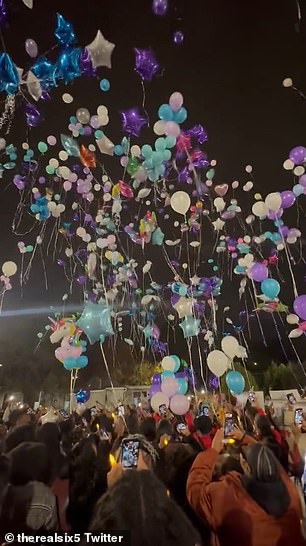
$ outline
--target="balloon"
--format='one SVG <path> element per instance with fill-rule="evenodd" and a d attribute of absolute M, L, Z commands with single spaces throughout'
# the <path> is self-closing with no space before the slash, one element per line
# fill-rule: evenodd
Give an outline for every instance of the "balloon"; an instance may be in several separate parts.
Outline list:
<path fill-rule="evenodd" d="M 184 338 L 186 338 L 196 336 L 199 334 L 199 330 L 200 320 L 195 318 L 191 316 L 186 316 L 183 321 L 179 325 L 183 332 Z"/>
<path fill-rule="evenodd" d="M 167 409 L 169 406 L 169 399 L 166 394 L 162 393 L 163 392 L 159 392 L 155 394 L 154 394 L 150 401 L 151 406 L 154 412 L 155 411 L 157 414 L 159 411 L 159 407 L 162 405 L 166 405 Z"/>
<path fill-rule="evenodd" d="M 61 138 L 61 143 L 64 148 L 68 153 L 70 156 L 79 157 L 80 153 L 80 149 L 78 144 L 72 137 L 62 134 L 61 133 L 60 140 Z"/>
<path fill-rule="evenodd" d="M 173 35 L 173 40 L 176 45 L 180 45 L 184 40 L 184 33 L 181 31 L 176 31 Z"/>
<path fill-rule="evenodd" d="M 33 127 L 37 127 L 42 120 L 43 119 L 41 114 L 37 108 L 35 108 L 35 106 L 29 102 L 27 102 L 24 108 L 26 119 L 28 126 Z"/>
<path fill-rule="evenodd" d="M 155 134 L 160 135 L 164 135 L 165 131 L 165 122 L 162 120 L 158 120 L 154 125 L 153 129 Z"/>
<path fill-rule="evenodd" d="M 179 92 L 176 92 L 172 93 L 169 100 L 169 104 L 172 110 L 175 112 L 179 111 L 183 104 L 183 95 Z"/>
<path fill-rule="evenodd" d="M 86 108 L 79 108 L 76 112 L 76 117 L 77 119 L 80 123 L 85 125 L 85 124 L 89 123 L 90 119 L 90 113 L 88 109 Z"/>
<path fill-rule="evenodd" d="M 301 295 L 296 298 L 293 305 L 295 313 L 301 318 L 304 320 L 306 320 L 306 295 Z"/>
<path fill-rule="evenodd" d="M 33 7 L 33 0 L 22 0 L 25 6 L 29 8 L 30 9 L 34 8 Z"/>
<path fill-rule="evenodd" d="M 306 159 L 306 148 L 302 146 L 297 146 L 290 151 L 289 156 L 290 160 L 296 165 L 302 165 Z"/>
<path fill-rule="evenodd" d="M 167 357 L 164 357 L 161 363 L 161 365 L 164 371 L 169 371 L 174 373 L 174 371 L 178 369 L 176 360 L 174 359 L 170 356 L 165 356 Z"/>
<path fill-rule="evenodd" d="M 80 160 L 82 164 L 86 167 L 91 168 L 95 168 L 96 166 L 95 154 L 89 150 L 83 145 L 81 145 L 80 152 Z"/>
<path fill-rule="evenodd" d="M 278 192 L 274 192 L 269 194 L 268 194 L 265 200 L 265 204 L 268 210 L 277 211 L 280 209 L 282 203 L 282 199 L 280 193 Z"/>
<path fill-rule="evenodd" d="M 113 155 L 114 148 L 114 144 L 113 143 L 108 137 L 104 135 L 99 139 L 96 142 L 101 153 L 108 155 Z"/>
<path fill-rule="evenodd" d="M 170 355 L 170 358 L 174 361 L 175 365 L 174 368 L 174 372 L 177 372 L 179 370 L 181 362 L 180 363 L 180 358 L 176 355 Z"/>
<path fill-rule="evenodd" d="M 87 402 L 89 400 L 90 396 L 90 392 L 91 391 L 82 389 L 75 393 L 75 398 L 77 403 L 79 404 L 83 404 Z"/>
<path fill-rule="evenodd" d="M 157 373 L 154 373 L 152 377 L 151 384 L 156 384 L 160 385 L 161 381 L 161 374 Z M 172 372 L 168 372 L 166 373 L 170 373 Z"/>
<path fill-rule="evenodd" d="M 226 355 L 232 359 L 236 356 L 238 356 L 237 353 L 239 353 L 239 343 L 237 339 L 235 337 L 231 336 L 227 336 L 222 339 L 221 346 L 223 351 Z"/>
<path fill-rule="evenodd" d="M 153 77 L 159 70 L 159 65 L 155 57 L 154 52 L 150 49 L 144 49 L 134 48 L 135 56 L 136 56 L 135 61 L 135 70 L 140 76 L 143 81 L 151 81 Z"/>
<path fill-rule="evenodd" d="M 190 402 L 186 396 L 179 394 L 177 394 L 171 398 L 170 405 L 170 409 L 174 415 L 185 415 L 188 411 L 190 406 Z"/>
<path fill-rule="evenodd" d="M 280 291 L 280 286 L 279 282 L 273 279 L 268 278 L 261 282 L 261 290 L 264 295 L 268 298 L 272 300 L 277 297 Z"/>
<path fill-rule="evenodd" d="M 149 390 L 148 397 L 151 398 L 156 394 L 161 392 L 160 389 L 160 383 L 158 384 L 152 384 Z"/>
<path fill-rule="evenodd" d="M 27 85 L 27 89 L 30 95 L 37 101 L 41 98 L 42 94 L 42 90 L 40 82 L 38 78 L 30 71 L 29 70 L 27 77 L 26 83 Z"/>
<path fill-rule="evenodd" d="M 282 192 L 281 193 L 281 207 L 284 209 L 290 208 L 295 202 L 296 201 L 296 197 L 293 191 L 287 190 Z"/>
<path fill-rule="evenodd" d="M 180 214 L 185 215 L 189 209 L 191 204 L 191 201 L 189 196 L 187 192 L 181 191 L 177 191 L 171 196 L 170 203 L 172 209 L 176 212 Z"/>
<path fill-rule="evenodd" d="M 240 372 L 234 371 L 229 371 L 226 375 L 226 383 L 230 391 L 234 394 L 240 394 L 244 391 L 245 383 L 244 377 L 242 376 Z"/>
<path fill-rule="evenodd" d="M 286 318 L 287 323 L 292 325 L 300 323 L 299 322 L 299 317 L 297 315 L 293 314 L 288 314 Z"/>
<path fill-rule="evenodd" d="M 257 262 L 251 268 L 248 274 L 249 278 L 253 279 L 254 281 L 261 282 L 268 277 L 268 270 L 266 266 L 264 264 Z"/>
<path fill-rule="evenodd" d="M 25 49 L 29 56 L 33 58 L 34 58 L 37 56 L 38 52 L 38 47 L 36 42 L 32 39 L 28 38 L 25 43 Z"/>
<path fill-rule="evenodd" d="M 10 277 L 15 275 L 17 271 L 17 266 L 15 262 L 11 261 L 6 261 L 2 266 L 2 272 L 6 277 Z"/>
<path fill-rule="evenodd" d="M 109 80 L 104 78 L 104 79 L 101 80 L 99 86 L 100 84 L 100 89 L 104 92 L 106 92 L 110 90 L 110 84 Z"/>
<path fill-rule="evenodd" d="M 0 0 L 0 27 L 4 26 L 6 22 L 7 18 L 7 11 L 6 7 L 5 0 Z"/>
<path fill-rule="evenodd" d="M 57 13 L 57 23 L 54 34 L 56 40 L 59 45 L 68 46 L 74 43 L 76 38 L 74 32 L 73 27 L 71 23 L 65 20 L 61 14 Z"/>
<path fill-rule="evenodd" d="M 122 127 L 124 133 L 128 135 L 139 136 L 140 133 L 143 127 L 147 125 L 148 121 L 146 117 L 141 115 L 137 107 L 126 111 L 121 111 Z"/>
<path fill-rule="evenodd" d="M 187 380 L 182 378 L 177 378 L 176 381 L 178 385 L 177 394 L 184 395 L 185 395 L 188 389 L 188 384 Z"/>
<path fill-rule="evenodd" d="M 161 391 L 169 397 L 169 398 L 175 394 L 176 394 L 178 387 L 177 381 L 176 381 L 175 377 L 169 377 L 162 381 L 161 387 Z"/>
<path fill-rule="evenodd" d="M 262 201 L 257 201 L 252 207 L 252 211 L 255 216 L 261 218 L 263 218 L 267 216 L 268 210 L 266 204 Z"/>
<path fill-rule="evenodd" d="M 19 82 L 19 76 L 16 68 L 10 57 L 7 53 L 0 53 L 0 92 L 5 91 L 8 95 L 15 94 L 18 88 Z"/>
<path fill-rule="evenodd" d="M 81 316 L 76 324 L 80 329 L 84 331 L 89 340 L 90 344 L 92 344 L 99 340 L 100 340 L 101 336 L 110 336 L 114 334 L 111 321 L 111 315 L 109 307 L 105 304 L 98 304 L 88 301 L 85 305 L 84 309 Z"/>
<path fill-rule="evenodd" d="M 157 227 L 154 231 L 151 239 L 152 245 L 159 246 L 160 246 L 163 244 L 164 238 L 165 236 L 160 227 Z"/>
<path fill-rule="evenodd" d="M 167 121 L 165 125 L 165 133 L 167 136 L 171 136 L 176 137 L 180 134 L 180 128 L 178 124 L 176 122 L 172 121 Z"/>
<path fill-rule="evenodd" d="M 48 61 L 48 59 L 44 57 L 41 57 L 32 65 L 31 70 L 34 74 L 39 80 L 41 84 L 41 86 L 45 89 L 56 85 L 55 74 L 57 67 Z"/>
<path fill-rule="evenodd" d="M 104 38 L 100 30 L 98 30 L 97 34 L 94 40 L 90 44 L 85 47 L 89 52 L 92 64 L 94 68 L 101 66 L 105 66 L 111 69 L 111 56 L 114 49 L 116 45 L 108 41 Z"/>
<path fill-rule="evenodd" d="M 193 299 L 184 297 L 185 296 L 181 296 L 178 300 L 173 306 L 179 316 L 179 318 L 183 318 L 187 316 L 192 316 L 193 314 Z"/>
<path fill-rule="evenodd" d="M 81 75 L 80 61 L 81 49 L 79 48 L 66 48 L 62 51 L 61 51 L 57 60 L 57 76 L 63 79 L 66 85 L 70 82 L 75 78 Z"/>
<path fill-rule="evenodd" d="M 229 365 L 230 362 L 228 358 L 222 351 L 218 350 L 212 350 L 208 355 L 207 360 L 207 364 L 209 368 L 217 377 L 221 377 L 226 371 L 228 369 Z"/>
<path fill-rule="evenodd" d="M 153 0 L 152 7 L 152 9 L 155 15 L 160 16 L 164 16 L 166 13 L 168 9 L 168 0 Z"/>
<path fill-rule="evenodd" d="M 186 108 L 182 107 L 176 113 L 175 111 L 174 117 L 174 121 L 178 124 L 180 124 L 184 122 L 187 118 L 187 112 Z"/>
<path fill-rule="evenodd" d="M 163 371 L 161 375 L 158 374 L 161 379 L 161 381 L 163 381 L 167 378 L 175 378 L 175 376 L 173 372 L 168 370 L 164 370 L 166 371 Z"/>

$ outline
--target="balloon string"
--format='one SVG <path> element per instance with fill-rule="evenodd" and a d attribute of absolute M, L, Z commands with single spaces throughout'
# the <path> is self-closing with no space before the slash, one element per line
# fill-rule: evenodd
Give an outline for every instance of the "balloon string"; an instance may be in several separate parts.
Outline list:
<path fill-rule="evenodd" d="M 199 356 L 200 368 L 201 376 L 206 393 L 207 391 L 207 385 L 205 380 L 204 377 L 203 362 L 201 350 L 199 340 L 199 336 L 196 336 L 198 351 Z"/>
<path fill-rule="evenodd" d="M 195 377 L 193 363 L 192 354 L 191 350 L 192 340 L 191 338 L 187 338 L 186 341 L 188 350 L 190 367 L 191 369 L 192 381 L 196 404 L 198 404 L 198 398 L 195 383 Z"/>
<path fill-rule="evenodd" d="M 299 0 L 296 0 L 297 16 L 297 22 L 295 26 L 296 31 L 299 32 L 300 32 L 302 17 L 301 9 Z"/>
<path fill-rule="evenodd" d="M 286 242 L 283 236 L 282 231 L 281 234 L 284 247 L 287 260 L 290 273 L 292 281 L 293 289 L 295 298 L 299 297 L 298 296 L 298 293 L 296 284 L 292 268 L 290 258 L 289 252 L 288 251 Z"/>
<path fill-rule="evenodd" d="M 103 347 L 103 345 L 100 341 L 100 346 L 101 352 L 105 367 L 112 390 L 113 394 L 113 397 L 115 401 L 116 406 L 117 408 L 119 404 L 118 401 L 115 391 L 109 368 L 105 354 Z M 127 429 L 128 431 L 128 427 L 124 416 L 121 416 Z"/>
<path fill-rule="evenodd" d="M 252 302 L 253 300 L 254 309 L 257 320 L 259 327 L 263 340 L 265 347 L 267 347 L 267 343 L 266 340 L 259 316 L 259 315 L 256 309 L 257 308 L 257 304 L 256 291 L 253 279 L 251 279 L 252 286 L 254 294 L 254 298 L 250 289 L 249 291 L 251 296 Z"/>
<path fill-rule="evenodd" d="M 146 98 L 146 94 L 145 89 L 144 82 L 141 78 L 141 83 L 143 95 L 142 107 L 145 114 L 147 118 L 147 122 L 148 122 L 147 126 L 150 127 L 150 120 L 149 115 L 147 111 L 145 106 Z"/>

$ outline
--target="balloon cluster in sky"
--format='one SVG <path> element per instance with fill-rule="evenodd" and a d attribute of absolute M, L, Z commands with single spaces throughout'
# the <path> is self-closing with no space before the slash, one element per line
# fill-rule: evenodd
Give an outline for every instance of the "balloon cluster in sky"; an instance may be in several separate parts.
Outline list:
<path fill-rule="evenodd" d="M 77 292 L 81 293 L 84 311 L 73 319 L 73 334 L 66 336 L 67 319 L 55 326 L 56 333 L 62 328 L 63 337 L 51 335 L 61 344 L 55 356 L 68 369 L 83 368 L 87 363 L 80 337 L 83 333 L 90 344 L 110 342 L 115 351 L 118 338 L 143 358 L 145 353 L 152 353 L 165 364 L 162 380 L 152 385 L 152 405 L 166 404 L 177 414 L 187 411 L 186 378 L 176 376 L 178 357 L 168 356 L 170 346 L 179 334 L 186 340 L 192 371 L 196 352 L 198 366 L 203 382 L 209 373 L 218 378 L 225 374 L 228 387 L 233 393 L 240 394 L 244 388 L 243 378 L 234 369 L 236 359 L 247 359 L 248 338 L 252 338 L 252 319 L 255 315 L 264 342 L 264 332 L 261 324 L 263 313 L 271 314 L 277 335 L 281 336 L 273 316 L 285 314 L 288 324 L 296 326 L 289 334 L 289 341 L 306 333 L 306 295 L 297 286 L 293 264 L 299 261 L 301 232 L 298 225 L 288 225 L 285 220 L 286 211 L 302 200 L 306 192 L 306 148 L 299 146 L 290 151 L 283 168 L 293 173 L 294 185 L 288 189 L 263 196 L 253 191 L 254 183 L 252 166 L 246 165 L 244 183 L 217 180 L 217 161 L 208 159 L 205 147 L 207 132 L 201 124 L 190 125 L 183 95 L 177 90 L 154 113 L 145 111 L 141 105 L 133 104 L 125 110 L 113 109 L 110 80 L 102 79 L 100 83 L 103 101 L 94 111 L 88 103 L 74 110 L 72 95 L 63 89 L 62 98 L 68 117 L 66 131 L 48 135 L 47 123 L 45 139 L 35 141 L 34 131 L 31 148 L 27 140 L 19 147 L 0 139 L 0 169 L 15 188 L 19 200 L 13 224 L 13 233 L 24 233 L 24 240 L 17 241 L 20 254 L 20 283 L 25 284 L 31 278 L 31 270 L 52 253 L 67 282 L 65 300 Z M 76 47 L 76 38 L 72 24 L 58 14 L 54 35 L 59 48 L 57 61 L 52 63 L 44 56 L 37 57 L 36 43 L 26 41 L 28 55 L 35 59 L 24 79 L 7 53 L 0 55 L 1 90 L 11 96 L 24 86 L 36 102 L 55 86 L 68 84 L 77 77 L 95 75 L 99 67 L 110 67 L 114 45 L 99 32 L 93 42 L 84 48 Z M 135 48 L 135 71 L 142 82 L 149 82 L 161 71 L 153 50 Z M 28 125 L 34 128 L 42 117 L 34 103 L 26 103 L 25 112 Z M 121 139 L 114 141 L 108 129 L 110 117 L 114 123 L 121 124 Z M 4 290 L 15 270 L 8 261 L 2 268 Z M 153 10 L 158 17 L 167 14 L 168 2 L 155 0 Z M 285 277 L 290 284 L 292 296 L 288 302 L 282 302 L 282 289 Z M 232 311 L 228 303 L 237 300 L 237 309 Z M 149 127 L 153 133 L 146 144 Z M 120 167 L 121 176 L 113 175 Z M 239 320 L 230 317 L 239 314 Z"/>

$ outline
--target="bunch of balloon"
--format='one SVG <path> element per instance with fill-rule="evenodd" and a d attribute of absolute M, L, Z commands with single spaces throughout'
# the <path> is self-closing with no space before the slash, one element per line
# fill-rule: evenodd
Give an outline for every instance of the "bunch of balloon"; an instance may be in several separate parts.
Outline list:
<path fill-rule="evenodd" d="M 152 409 L 157 413 L 161 413 L 161 406 L 168 408 L 176 415 L 184 415 L 189 410 L 190 402 L 186 395 L 188 388 L 188 381 L 185 372 L 179 372 L 181 362 L 179 357 L 175 355 L 171 355 L 163 358 L 161 365 L 164 371 L 160 374 L 154 374 L 149 394 Z"/>

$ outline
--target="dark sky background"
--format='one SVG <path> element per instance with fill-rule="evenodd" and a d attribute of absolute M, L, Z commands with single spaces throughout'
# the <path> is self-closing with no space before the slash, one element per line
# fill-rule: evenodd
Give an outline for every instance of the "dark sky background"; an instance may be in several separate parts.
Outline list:
<path fill-rule="evenodd" d="M 291 90 L 282 88 L 282 80 L 290 75 L 297 87 L 306 90 L 306 36 L 304 18 L 299 32 L 296 31 L 297 13 L 295 0 L 259 0 L 255 2 L 238 0 L 169 0 L 170 10 L 165 18 L 152 15 L 151 0 L 34 0 L 34 10 L 27 9 L 20 0 L 12 0 L 8 28 L 3 32 L 6 47 L 17 66 L 27 66 L 29 59 L 24 50 L 24 42 L 29 37 L 35 39 L 41 54 L 54 45 L 53 31 L 56 10 L 73 23 L 80 45 L 84 46 L 92 41 L 99 27 L 107 39 L 116 44 L 112 59 L 113 70 L 99 69 L 99 79 L 106 76 L 111 82 L 111 91 L 103 97 L 96 80 L 75 80 L 74 85 L 51 90 L 52 101 L 41 105 L 46 121 L 31 133 L 28 140 L 34 144 L 49 134 L 58 134 L 66 128 L 68 116 L 81 105 L 87 107 L 93 112 L 98 104 L 105 103 L 110 109 L 110 124 L 105 132 L 115 141 L 120 139 L 118 111 L 142 104 L 142 91 L 138 76 L 133 72 L 134 60 L 133 47 L 152 47 L 163 70 L 162 75 L 146 86 L 146 107 L 155 121 L 157 107 L 167 100 L 172 91 L 178 90 L 183 93 L 189 114 L 188 126 L 201 122 L 208 131 L 209 140 L 206 147 L 209 158 L 216 158 L 218 162 L 216 179 L 221 183 L 235 180 L 248 181 L 244 165 L 253 164 L 255 189 L 264 193 L 289 188 L 294 182 L 281 166 L 293 146 L 306 144 L 306 104 Z M 32 361 L 38 333 L 48 321 L 46 313 L 35 317 L 0 317 L 0 361 L 7 367 L 17 354 L 26 364 Z M 5 299 L 4 310 L 33 308 L 60 304 L 65 289 L 61 270 L 49 264 L 50 290 L 45 292 L 40 261 L 35 261 L 30 279 L 22 298 L 16 280 L 14 289 Z M 1 260 L 20 260 L 16 246 L 18 239 L 11 234 L 11 224 L 18 197 L 14 187 L 7 189 L 7 179 L 2 182 L 0 201 L 1 233 Z M 268 350 L 263 347 L 254 319 L 254 337 L 252 345 L 252 357 L 284 359 L 270 318 L 266 316 L 263 320 L 270 341 Z M 21 143 L 26 137 L 26 125 L 18 112 L 8 142 Z M 52 348 L 47 340 L 35 357 L 47 366 L 58 366 L 52 356 Z M 98 375 L 102 368 L 97 355 L 92 352 L 89 375 Z M 173 44 L 172 33 L 179 28 L 185 33 L 184 44 L 178 47 Z M 65 90 L 74 96 L 74 105 L 65 105 L 60 97 Z M 298 339 L 297 346 L 302 357 L 306 355 L 305 342 Z M 302 292 L 304 270 L 301 266 L 296 272 Z M 284 329 L 282 333 L 288 356 L 292 357 Z M 119 351 L 118 360 L 125 358 L 126 348 L 125 344 Z M 234 291 L 233 296 L 225 294 L 229 304 L 237 298 Z M 288 288 L 286 304 L 292 303 L 292 294 Z M 296 225 L 294 208 L 291 218 L 292 227 Z M 181 344 L 182 354 L 187 349 Z"/>

